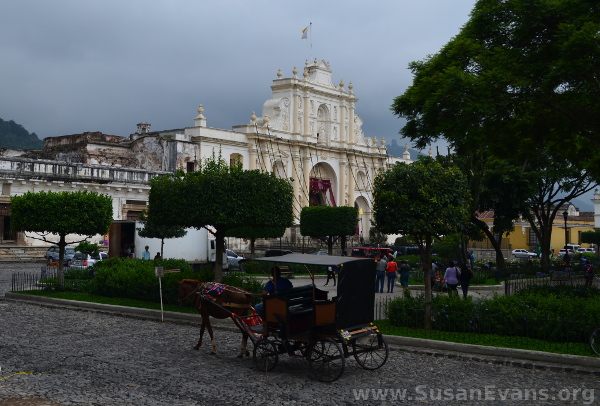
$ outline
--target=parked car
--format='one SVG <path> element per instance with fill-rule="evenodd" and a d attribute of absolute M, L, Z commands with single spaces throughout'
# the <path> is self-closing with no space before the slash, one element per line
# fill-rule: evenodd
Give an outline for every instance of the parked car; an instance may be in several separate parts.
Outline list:
<path fill-rule="evenodd" d="M 539 256 L 535 253 L 524 249 L 516 249 L 512 251 L 512 254 L 513 258 L 536 258 Z"/>
<path fill-rule="evenodd" d="M 242 264 L 245 259 L 244 257 L 240 256 L 231 250 L 227 249 L 226 248 L 226 252 L 229 265 L 229 269 L 241 270 L 242 268 Z"/>
<path fill-rule="evenodd" d="M 594 248 L 579 248 L 577 251 L 577 253 L 594 253 L 596 252 Z"/>
<path fill-rule="evenodd" d="M 326 251 L 324 251 L 320 250 L 322 251 L 318 251 L 314 254 L 317 255 L 328 255 L 328 252 Z"/>
<path fill-rule="evenodd" d="M 57 245 L 53 245 L 45 252 L 45 257 L 48 262 L 58 262 L 60 255 L 59 247 Z M 70 246 L 66 246 L 64 251 L 63 264 L 67 267 L 69 265 L 71 260 L 75 254 L 75 248 Z"/>
<path fill-rule="evenodd" d="M 568 250 L 569 255 L 573 256 L 573 251 L 564 249 L 560 249 L 562 250 L 559 250 L 558 255 L 559 258 L 562 258 L 567 252 Z"/>
<path fill-rule="evenodd" d="M 108 254 L 101 251 L 98 255 L 94 256 L 87 254 L 76 252 L 71 260 L 70 266 L 75 267 L 79 267 L 83 269 L 91 267 L 97 262 L 108 258 Z"/>
<path fill-rule="evenodd" d="M 289 254 L 292 254 L 292 251 L 290 250 L 276 249 L 265 250 L 265 257 L 281 256 Z"/>

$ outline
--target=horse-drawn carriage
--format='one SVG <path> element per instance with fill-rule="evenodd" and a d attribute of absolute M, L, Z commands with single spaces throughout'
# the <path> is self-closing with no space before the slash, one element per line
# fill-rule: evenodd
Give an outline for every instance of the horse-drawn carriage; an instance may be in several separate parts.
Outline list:
<path fill-rule="evenodd" d="M 385 363 L 389 354 L 388 346 L 379 330 L 373 325 L 375 292 L 374 288 L 376 260 L 346 257 L 291 254 L 283 256 L 254 259 L 260 263 L 279 265 L 300 264 L 308 269 L 312 283 L 295 287 L 263 299 L 265 317 L 261 324 L 247 323 L 253 317 L 233 315 L 233 319 L 241 330 L 248 334 L 254 344 L 253 360 L 258 370 L 269 371 L 277 365 L 279 356 L 285 354 L 295 357 L 303 357 L 308 361 L 310 376 L 321 381 L 331 382 L 339 378 L 344 370 L 346 358 L 353 356 L 361 367 L 374 371 Z M 314 282 L 314 269 L 319 266 L 336 266 L 338 275 L 337 295 L 328 299 L 328 292 L 317 288 Z"/>
<path fill-rule="evenodd" d="M 253 359 L 257 370 L 270 371 L 277 365 L 279 356 L 287 354 L 292 357 L 305 358 L 308 362 L 311 377 L 321 381 L 330 382 L 339 378 L 344 370 L 346 358 L 353 356 L 361 367 L 370 370 L 379 369 L 387 360 L 390 351 L 381 333 L 373 323 L 375 294 L 374 290 L 376 259 L 313 255 L 290 254 L 285 256 L 259 258 L 252 260 L 266 267 L 265 274 L 269 275 L 273 266 L 296 264 L 306 266 L 310 278 L 310 283 L 263 297 L 264 319 L 249 313 L 251 294 L 234 287 L 212 284 L 202 284 L 198 281 L 187 281 L 188 288 L 180 289 L 181 298 L 192 298 L 197 301 L 196 305 L 202 316 L 200 339 L 195 348 L 201 347 L 203 331 L 207 327 L 213 343 L 213 354 L 216 349 L 208 316 L 220 318 L 231 317 L 243 334 L 240 356 L 247 354 L 246 345 L 248 336 L 254 344 Z M 315 269 L 319 267 L 336 266 L 338 278 L 336 297 L 328 298 L 328 291 L 317 288 L 314 282 Z"/>

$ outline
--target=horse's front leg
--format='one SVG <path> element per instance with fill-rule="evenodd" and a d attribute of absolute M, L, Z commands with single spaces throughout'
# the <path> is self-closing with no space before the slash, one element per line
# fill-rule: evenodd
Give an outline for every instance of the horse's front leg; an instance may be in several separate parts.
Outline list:
<path fill-rule="evenodd" d="M 200 329 L 200 333 L 198 343 L 194 346 L 194 350 L 199 350 L 202 344 L 202 340 L 206 323 L 205 321 L 205 317 L 201 316 L 202 319 Z"/>
<path fill-rule="evenodd" d="M 210 321 L 210 320 L 207 315 L 207 324 L 206 322 L 208 332 L 211 340 L 212 347 L 211 354 L 213 355 L 217 353 L 216 346 L 216 342 L 213 335 L 212 327 Z"/>

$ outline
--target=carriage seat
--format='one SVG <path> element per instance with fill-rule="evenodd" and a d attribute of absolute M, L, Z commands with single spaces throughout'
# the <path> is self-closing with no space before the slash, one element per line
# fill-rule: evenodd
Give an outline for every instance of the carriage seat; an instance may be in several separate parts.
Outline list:
<path fill-rule="evenodd" d="M 313 318 L 314 300 L 321 301 L 327 300 L 328 292 L 315 287 L 315 297 L 313 300 L 313 284 L 290 288 L 275 295 L 263 297 L 266 322 L 268 327 L 272 329 L 279 329 L 284 325 L 291 329 L 292 334 L 296 330 L 308 329 L 313 323 Z"/>

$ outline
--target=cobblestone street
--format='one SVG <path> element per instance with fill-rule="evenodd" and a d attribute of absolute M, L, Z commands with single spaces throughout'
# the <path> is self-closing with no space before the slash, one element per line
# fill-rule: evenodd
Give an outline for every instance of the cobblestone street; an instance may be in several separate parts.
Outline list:
<path fill-rule="evenodd" d="M 422 403 L 435 405 L 528 404 L 545 405 L 580 404 L 598 404 L 600 385 L 598 375 L 499 365 L 489 362 L 439 357 L 392 348 L 388 362 L 378 371 L 365 371 L 352 359 L 347 359 L 345 372 L 338 381 L 328 384 L 309 379 L 307 361 L 282 356 L 276 368 L 268 373 L 256 371 L 251 358 L 237 359 L 241 335 L 230 331 L 215 330 L 219 354 L 210 356 L 207 337 L 199 352 L 192 349 L 198 338 L 197 325 L 166 323 L 68 308 L 41 306 L 0 299 L 0 404 L 9 406 L 108 405 L 243 405 L 250 404 L 273 405 L 381 405 Z M 4 286 L 8 271 L 6 265 L 0 272 L 0 280 Z"/>

